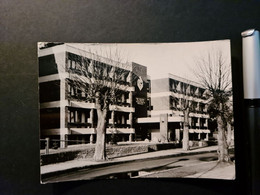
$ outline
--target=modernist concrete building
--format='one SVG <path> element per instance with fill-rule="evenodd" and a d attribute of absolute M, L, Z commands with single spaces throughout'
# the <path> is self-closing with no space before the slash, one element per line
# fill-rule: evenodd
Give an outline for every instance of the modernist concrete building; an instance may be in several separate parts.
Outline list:
<path fill-rule="evenodd" d="M 203 87 L 196 83 L 180 77 L 170 74 L 164 78 L 152 80 L 147 74 L 147 67 L 133 62 L 126 64 L 119 63 L 127 74 L 119 83 L 128 87 L 114 105 L 110 105 L 107 117 L 107 136 L 109 141 L 111 135 L 117 135 L 119 141 L 137 141 L 146 139 L 163 142 L 168 141 L 181 141 L 183 129 L 183 113 L 181 110 L 181 103 L 182 99 L 187 99 L 191 102 L 190 106 L 189 123 L 189 133 L 190 140 L 207 140 L 211 132 L 209 125 L 209 116 L 207 113 L 207 100 L 205 95 L 206 91 Z M 69 83 L 69 71 L 77 71 L 78 63 L 75 59 L 79 57 L 83 57 L 89 61 L 93 60 L 94 55 L 78 47 L 74 44 L 45 44 L 38 49 L 39 64 L 39 81 L 40 103 L 40 131 L 42 139 L 47 137 L 58 142 L 62 148 L 69 144 L 94 143 L 97 124 L 97 114 L 94 101 L 86 100 L 87 94 Z M 107 66 L 113 67 L 117 63 L 99 56 L 99 60 Z"/>
<path fill-rule="evenodd" d="M 183 123 L 184 119 L 183 111 L 181 111 L 181 102 L 184 98 L 190 100 L 189 128 L 189 134 L 190 140 L 208 140 L 209 135 L 211 132 L 209 129 L 209 116 L 207 113 L 207 100 L 205 95 L 206 91 L 202 86 L 197 83 L 188 80 L 171 74 L 166 77 L 161 79 L 152 80 L 151 85 L 151 104 L 153 108 L 150 117 L 139 118 L 137 121 L 139 125 L 138 128 L 142 129 L 144 137 L 143 138 L 147 137 L 149 139 L 156 141 L 182 141 Z"/>
<path fill-rule="evenodd" d="M 97 115 L 94 102 L 90 101 L 86 101 L 85 97 L 87 94 L 72 86 L 67 82 L 69 77 L 68 70 L 77 69 L 77 64 L 74 57 L 83 57 L 90 61 L 92 60 L 93 54 L 76 47 L 74 44 L 58 44 L 48 45 L 44 44 L 38 49 L 39 69 L 39 82 L 40 104 L 40 133 L 42 139 L 48 137 L 53 140 L 59 140 L 60 147 L 66 147 L 67 144 L 94 143 L 97 123 Z M 124 71 L 128 73 L 126 77 L 122 78 L 122 85 L 128 85 L 127 89 L 118 100 L 116 105 L 111 105 L 107 117 L 107 132 L 108 136 L 112 134 L 117 134 L 120 140 L 131 141 L 137 138 L 140 132 L 136 129 L 136 125 L 135 121 L 140 117 L 147 117 L 147 107 L 152 103 L 146 93 L 150 91 L 146 67 L 132 62 L 124 66 Z M 114 66 L 114 63 L 105 58 L 99 57 L 102 62 L 108 66 Z M 134 75 L 137 79 L 133 79 Z"/>

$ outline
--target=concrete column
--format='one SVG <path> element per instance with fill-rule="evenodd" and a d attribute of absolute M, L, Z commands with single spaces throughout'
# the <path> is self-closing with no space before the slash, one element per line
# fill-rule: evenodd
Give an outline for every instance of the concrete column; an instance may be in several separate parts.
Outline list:
<path fill-rule="evenodd" d="M 206 141 L 208 141 L 209 135 L 208 137 L 208 133 L 206 133 Z"/>
<path fill-rule="evenodd" d="M 175 129 L 175 139 L 176 141 L 180 141 L 180 129 Z"/>
<path fill-rule="evenodd" d="M 82 112 L 81 115 L 81 123 L 85 123 L 86 122 L 85 119 L 85 112 Z"/>
<path fill-rule="evenodd" d="M 188 120 L 189 120 L 189 125 L 191 128 L 192 122 L 192 118 L 190 116 Z"/>
<path fill-rule="evenodd" d="M 90 137 L 90 144 L 93 144 L 93 140 L 94 140 L 93 134 L 91 134 Z"/>
<path fill-rule="evenodd" d="M 199 133 L 198 136 L 198 140 L 202 139 L 201 138 L 201 133 Z"/>
<path fill-rule="evenodd" d="M 93 129 L 94 125 L 93 123 L 94 115 L 94 109 L 91 109 L 90 112 L 90 120 L 91 126 Z"/>
<path fill-rule="evenodd" d="M 123 93 L 121 99 L 122 103 L 126 102 L 125 101 L 125 95 Z"/>
<path fill-rule="evenodd" d="M 66 140 L 66 136 L 67 132 L 66 131 L 68 120 L 67 116 L 68 110 L 68 108 L 62 103 L 65 101 L 66 97 L 66 92 L 65 88 L 66 88 L 65 78 L 61 78 L 60 83 L 60 115 L 60 146 L 61 148 L 65 148 L 67 146 L 66 142 L 63 141 Z"/>
<path fill-rule="evenodd" d="M 133 92 L 131 90 L 129 93 L 130 106 L 133 107 Z"/>
<path fill-rule="evenodd" d="M 68 108 L 62 105 L 61 104 L 60 111 L 60 141 L 61 139 L 60 143 L 60 147 L 63 148 L 67 147 L 67 143 L 61 140 L 65 140 L 66 137 L 65 137 L 68 132 L 66 131 L 67 127 L 68 120 L 67 115 L 68 117 L 67 111 L 68 113 Z"/>
<path fill-rule="evenodd" d="M 60 140 L 66 140 L 66 137 L 68 133 L 67 123 L 68 121 L 66 109 L 66 85 L 65 76 L 61 73 L 65 73 L 65 66 L 64 68 L 65 63 L 66 55 L 65 57 L 65 52 L 61 52 L 63 53 L 58 53 L 54 54 L 56 63 L 57 63 L 57 66 L 60 79 L 60 131 L 59 136 L 60 134 Z M 65 142 L 61 141 L 60 143 L 60 147 L 63 148 L 65 148 L 67 144 Z M 64 104 L 65 102 L 65 106 Z"/>
<path fill-rule="evenodd" d="M 133 134 L 129 134 L 129 142 L 132 142 L 133 140 Z"/>
<path fill-rule="evenodd" d="M 129 118 L 130 124 L 130 128 L 133 128 L 133 113 L 129 113 Z"/>
<path fill-rule="evenodd" d="M 74 111 L 72 111 L 74 110 L 70 111 L 69 121 L 72 123 L 74 123 L 75 122 L 74 117 Z"/>
<path fill-rule="evenodd" d="M 208 127 L 208 119 L 205 119 L 205 127 Z"/>
<path fill-rule="evenodd" d="M 199 130 L 201 126 L 200 123 L 200 118 L 198 118 L 198 122 L 199 128 Z"/>
<path fill-rule="evenodd" d="M 61 139 L 60 144 L 60 148 L 66 148 L 68 144 L 67 140 L 68 142 L 68 136 L 65 134 L 60 134 L 60 141 Z"/>
<path fill-rule="evenodd" d="M 125 117 L 126 116 L 122 115 L 122 124 L 125 124 Z"/>
<path fill-rule="evenodd" d="M 75 121 L 77 124 L 78 120 L 78 111 L 76 109 L 75 114 Z"/>
<path fill-rule="evenodd" d="M 45 138 L 46 142 L 45 140 L 45 146 L 46 154 L 49 154 L 49 149 L 50 139 L 49 138 Z"/>
<path fill-rule="evenodd" d="M 180 122 L 180 129 L 183 129 L 183 122 Z"/>
<path fill-rule="evenodd" d="M 160 132 L 161 142 L 168 142 L 168 114 L 161 114 L 160 117 Z"/>
<path fill-rule="evenodd" d="M 111 118 L 113 126 L 114 129 L 115 121 L 115 111 L 113 109 L 111 113 Z"/>

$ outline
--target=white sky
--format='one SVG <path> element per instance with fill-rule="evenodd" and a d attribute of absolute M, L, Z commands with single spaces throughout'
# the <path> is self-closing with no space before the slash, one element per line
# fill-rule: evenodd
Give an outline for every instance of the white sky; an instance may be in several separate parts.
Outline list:
<path fill-rule="evenodd" d="M 195 65 L 194 61 L 199 58 L 206 54 L 211 50 L 219 51 L 220 49 L 227 60 L 228 63 L 231 64 L 230 46 L 230 40 L 221 40 L 219 41 L 193 42 L 181 43 L 147 43 L 111 44 L 76 44 L 81 48 L 91 52 L 106 53 L 102 51 L 111 51 L 112 54 L 116 50 L 120 53 L 120 57 L 122 57 L 123 61 L 135 62 L 142 65 L 147 66 L 148 75 L 150 75 L 152 80 L 153 79 L 165 77 L 169 73 L 191 80 L 196 81 L 196 79 L 192 73 L 192 68 L 193 70 Z"/>

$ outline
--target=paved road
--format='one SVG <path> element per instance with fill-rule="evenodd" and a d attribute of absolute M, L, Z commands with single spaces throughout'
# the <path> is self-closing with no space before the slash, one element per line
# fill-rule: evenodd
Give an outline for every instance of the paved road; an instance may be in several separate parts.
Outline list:
<path fill-rule="evenodd" d="M 126 162 L 118 164 L 114 164 L 103 167 L 86 168 L 69 173 L 57 175 L 47 179 L 43 179 L 43 182 L 53 182 L 73 180 L 101 179 L 112 178 L 127 178 L 138 177 L 155 173 L 158 172 L 162 172 L 166 170 L 174 170 L 174 172 L 178 172 L 177 170 L 184 167 L 190 167 L 190 169 L 186 170 L 187 174 L 172 175 L 172 177 L 181 177 L 186 176 L 190 174 L 195 174 L 199 171 L 195 170 L 189 170 L 193 168 L 198 169 L 201 171 L 206 171 L 216 165 L 217 155 L 216 153 L 206 153 L 202 154 L 192 155 L 187 156 L 173 157 L 166 157 L 158 159 L 151 159 L 141 160 L 130 162 Z"/>

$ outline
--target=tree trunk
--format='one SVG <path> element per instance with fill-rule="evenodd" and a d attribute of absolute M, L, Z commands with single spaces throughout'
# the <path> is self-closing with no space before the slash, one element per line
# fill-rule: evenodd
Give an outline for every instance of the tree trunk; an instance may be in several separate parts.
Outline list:
<path fill-rule="evenodd" d="M 106 156 L 106 138 L 105 140 L 106 134 L 106 126 L 105 128 L 106 122 L 106 117 L 107 111 L 105 110 L 101 111 L 100 109 L 97 109 L 98 121 L 96 132 L 96 140 L 95 151 L 93 159 L 96 161 L 104 161 L 107 159 Z"/>
<path fill-rule="evenodd" d="M 182 145 L 183 143 L 182 149 L 186 151 L 190 149 L 189 146 L 189 110 L 187 109 L 183 111 L 184 115 L 184 120 L 183 135 L 183 140 Z"/>
<path fill-rule="evenodd" d="M 230 158 L 229 155 L 227 142 L 225 132 L 225 126 L 223 120 L 221 116 L 217 116 L 218 135 L 218 161 L 221 162 L 230 162 Z"/>
<path fill-rule="evenodd" d="M 230 147 L 232 143 L 232 130 L 231 125 L 229 122 L 227 125 L 227 141 L 228 147 Z"/>

